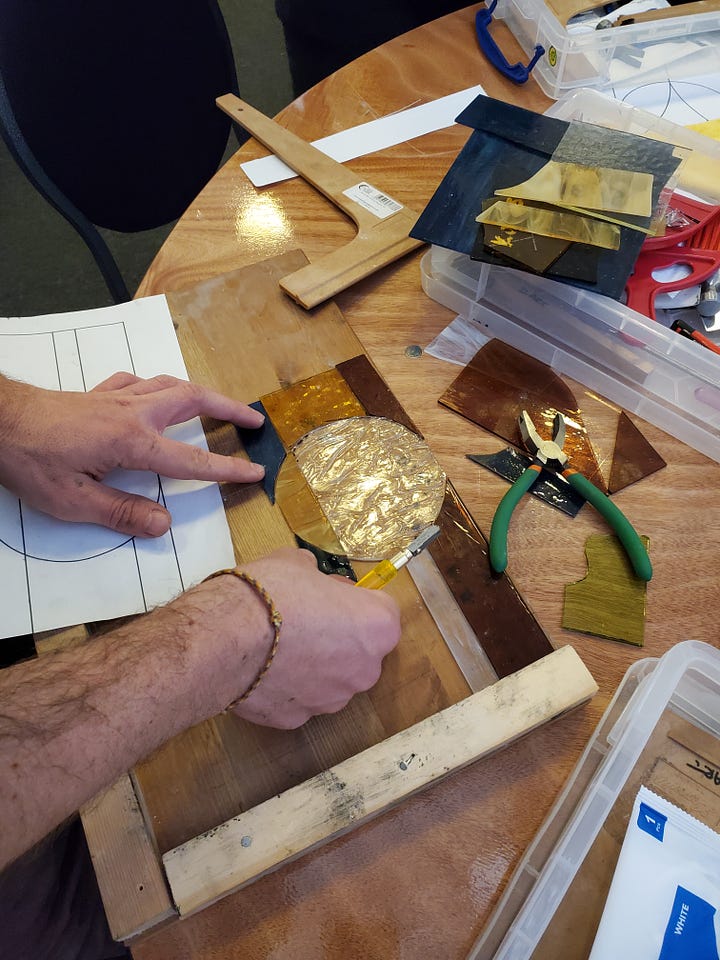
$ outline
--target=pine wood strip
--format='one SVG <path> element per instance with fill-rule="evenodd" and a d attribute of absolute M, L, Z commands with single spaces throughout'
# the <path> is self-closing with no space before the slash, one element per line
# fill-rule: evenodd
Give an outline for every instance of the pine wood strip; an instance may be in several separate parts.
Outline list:
<path fill-rule="evenodd" d="M 150 837 L 130 776 L 124 775 L 100 795 L 85 805 L 81 813 L 83 823 L 110 930 L 115 940 L 122 941 L 127 940 L 169 918 L 176 916 L 176 911 L 170 899 L 158 853 Z"/>
<path fill-rule="evenodd" d="M 174 900 L 182 916 L 195 912 L 255 879 L 367 821 L 438 780 L 509 743 L 590 698 L 598 690 L 595 682 L 571 646 L 564 648 L 350 759 L 167 853 L 163 859 Z"/>

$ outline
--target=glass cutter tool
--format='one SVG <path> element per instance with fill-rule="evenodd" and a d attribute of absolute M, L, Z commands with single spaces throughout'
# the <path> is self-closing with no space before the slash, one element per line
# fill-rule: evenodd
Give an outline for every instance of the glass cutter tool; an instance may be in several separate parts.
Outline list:
<path fill-rule="evenodd" d="M 522 441 L 534 458 L 532 462 L 504 495 L 497 508 L 492 522 L 489 546 L 489 556 L 492 569 L 499 574 L 507 567 L 507 537 L 510 518 L 515 507 L 538 478 L 543 467 L 561 474 L 576 491 L 606 519 L 622 543 L 636 575 L 646 582 L 652 578 L 652 566 L 646 549 L 635 529 L 616 504 L 582 474 L 568 466 L 568 456 L 562 450 L 565 439 L 565 423 L 562 414 L 557 413 L 554 418 L 552 440 L 543 440 L 539 435 L 527 411 L 523 410 L 518 420 Z"/>

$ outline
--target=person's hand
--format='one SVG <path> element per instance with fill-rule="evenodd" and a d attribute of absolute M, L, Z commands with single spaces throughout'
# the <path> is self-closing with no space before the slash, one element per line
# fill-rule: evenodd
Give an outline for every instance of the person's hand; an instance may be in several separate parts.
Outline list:
<path fill-rule="evenodd" d="M 315 715 L 335 712 L 343 708 L 355 693 L 370 689 L 379 679 L 383 659 L 400 639 L 400 616 L 398 606 L 389 594 L 357 587 L 345 578 L 326 575 L 318 571 L 314 557 L 309 551 L 288 548 L 241 567 L 262 585 L 283 617 L 278 649 L 268 672 L 249 697 L 234 709 L 238 715 L 253 722 L 280 728 L 296 728 Z M 272 633 L 269 629 L 253 669 L 262 666 Z M 268 612 L 261 599 L 255 598 L 255 613 L 268 622 Z M 225 586 L 247 591 L 251 588 L 232 578 L 236 582 Z"/>
<path fill-rule="evenodd" d="M 100 483 L 114 469 L 146 470 L 173 478 L 246 483 L 262 479 L 264 468 L 245 459 L 218 455 L 162 436 L 164 429 L 202 414 L 247 427 L 260 427 L 264 417 L 248 406 L 200 386 L 165 375 L 145 380 L 128 373 L 117 373 L 87 393 L 51 391 L 0 378 L 0 483 L 29 505 L 61 519 L 95 523 L 132 536 L 157 537 L 167 532 L 172 521 L 169 512 L 159 503 Z"/>

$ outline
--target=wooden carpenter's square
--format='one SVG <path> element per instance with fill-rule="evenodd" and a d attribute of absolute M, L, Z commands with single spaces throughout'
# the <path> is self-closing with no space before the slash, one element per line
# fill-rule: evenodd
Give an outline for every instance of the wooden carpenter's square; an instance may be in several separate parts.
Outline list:
<path fill-rule="evenodd" d="M 392 199 L 373 186 L 364 182 L 348 168 L 327 156 L 311 144 L 281 126 L 231 93 L 216 99 L 217 106 L 322 193 L 354 221 L 358 229 L 357 235 L 347 244 L 282 279 L 279 286 L 305 308 L 313 307 L 418 247 L 423 243 L 408 236 L 418 217 L 416 212 Z"/>

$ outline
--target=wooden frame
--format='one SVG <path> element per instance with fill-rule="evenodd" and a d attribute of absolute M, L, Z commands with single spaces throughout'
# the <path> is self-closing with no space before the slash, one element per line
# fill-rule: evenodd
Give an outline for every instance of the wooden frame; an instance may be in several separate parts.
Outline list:
<path fill-rule="evenodd" d="M 289 739 L 254 740 L 226 714 L 181 735 L 84 808 L 82 817 L 113 937 L 126 942 L 168 919 L 193 912 L 391 808 L 413 794 L 586 701 L 598 690 L 595 682 L 572 648 L 533 654 L 518 671 L 493 669 L 433 559 L 425 555 L 416 566 L 417 587 L 405 569 L 392 584 L 413 636 L 402 640 L 376 689 L 355 698 L 342 714 L 313 721 Z M 167 296 L 191 378 L 248 401 L 355 358 L 363 349 L 333 303 L 308 315 L 281 293 L 277 281 L 306 260 L 297 251 Z M 226 508 L 239 562 L 295 540 L 281 514 L 260 489 L 226 491 Z M 246 756 L 232 755 L 235 738 L 247 735 L 251 756 L 271 765 L 260 790 L 253 793 L 236 769 Z M 228 453 L 239 449 L 236 433 L 214 424 L 209 431 L 210 446 Z M 310 742 L 316 774 L 297 777 L 295 757 Z M 276 758 L 292 756 L 293 775 L 277 782 L 271 768 Z M 205 803 L 199 815 L 185 823 L 186 810 Z M 186 794 L 173 778 L 195 778 Z M 332 739 L 336 728 L 346 737 L 337 748 Z M 360 748 L 368 723 L 370 747 Z M 204 789 L 209 775 L 215 790 Z M 528 612 L 515 593 L 518 609 Z M 513 656 L 501 650 L 506 665 Z M 414 676 L 401 674 L 405 665 Z"/>

